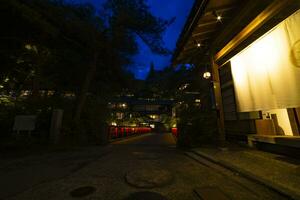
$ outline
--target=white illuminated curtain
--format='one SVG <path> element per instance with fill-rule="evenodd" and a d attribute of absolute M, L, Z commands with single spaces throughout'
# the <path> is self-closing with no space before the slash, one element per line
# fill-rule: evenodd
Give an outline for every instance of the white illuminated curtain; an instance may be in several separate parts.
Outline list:
<path fill-rule="evenodd" d="M 240 53 L 231 59 L 231 64 L 238 109 L 241 112 L 264 110 L 283 108 L 300 107 L 300 9 L 292 15 L 263 36 L 257 40 Z"/>

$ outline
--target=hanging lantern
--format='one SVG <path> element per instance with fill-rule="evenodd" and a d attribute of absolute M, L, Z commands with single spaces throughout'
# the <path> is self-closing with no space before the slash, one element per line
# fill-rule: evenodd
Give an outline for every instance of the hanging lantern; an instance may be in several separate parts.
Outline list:
<path fill-rule="evenodd" d="M 206 71 L 203 75 L 203 78 L 208 79 L 212 78 L 211 77 L 211 73 L 207 71 L 207 73 Z"/>

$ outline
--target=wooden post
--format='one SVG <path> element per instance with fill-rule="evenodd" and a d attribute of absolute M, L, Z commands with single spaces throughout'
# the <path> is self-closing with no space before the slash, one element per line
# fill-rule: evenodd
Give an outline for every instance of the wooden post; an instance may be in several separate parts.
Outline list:
<path fill-rule="evenodd" d="M 51 122 L 50 133 L 50 138 L 54 144 L 58 144 L 60 142 L 61 136 L 61 131 L 63 116 L 63 110 L 59 109 L 54 109 L 56 110 L 53 110 Z"/>
<path fill-rule="evenodd" d="M 215 107 L 217 112 L 217 116 L 218 134 L 218 144 L 222 147 L 224 147 L 226 138 L 225 137 L 225 130 L 224 117 L 224 113 L 222 101 L 221 88 L 220 83 L 219 72 L 219 68 L 215 61 L 213 55 L 211 58 L 212 74 L 213 88 L 215 100 Z"/>

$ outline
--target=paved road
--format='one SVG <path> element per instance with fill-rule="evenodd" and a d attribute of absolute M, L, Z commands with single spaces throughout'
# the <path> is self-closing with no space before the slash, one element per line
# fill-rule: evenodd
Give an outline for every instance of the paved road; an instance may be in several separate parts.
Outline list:
<path fill-rule="evenodd" d="M 106 147 L 100 147 L 82 148 L 75 151 L 51 153 L 38 156 L 32 156 L 0 164 L 0 199 L 36 200 L 85 199 L 117 200 L 128 199 L 129 196 L 138 192 L 149 192 L 143 194 L 145 200 L 152 195 L 154 195 L 152 199 L 157 199 L 153 193 L 159 194 L 167 199 L 174 200 L 189 200 L 198 199 L 196 192 L 204 194 L 208 187 L 211 194 L 212 193 L 224 195 L 229 199 L 253 200 L 254 199 L 270 199 L 275 200 L 284 198 L 276 193 L 262 186 L 247 180 L 233 173 L 228 172 L 213 168 L 207 163 L 202 164 L 190 158 L 182 151 L 176 149 L 174 139 L 171 134 L 150 134 L 116 142 Z M 157 182 L 164 178 L 170 178 L 165 183 L 154 188 L 148 187 L 138 188 L 144 184 L 139 185 L 143 178 L 136 177 L 135 174 L 144 175 L 150 179 Z M 90 189 L 91 194 L 81 198 L 75 198 L 71 196 L 76 188 L 89 186 L 86 192 Z M 133 179 L 137 179 L 137 184 L 130 182 Z M 161 171 L 163 175 L 156 173 Z M 130 174 L 134 176 L 128 178 Z M 134 172 L 142 172 L 141 174 Z"/>

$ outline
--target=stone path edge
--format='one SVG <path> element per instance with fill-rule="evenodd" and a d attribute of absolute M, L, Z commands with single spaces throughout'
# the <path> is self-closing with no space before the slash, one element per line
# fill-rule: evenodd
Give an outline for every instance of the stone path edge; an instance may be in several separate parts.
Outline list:
<path fill-rule="evenodd" d="M 225 161 L 222 161 L 212 157 L 212 156 L 205 153 L 201 152 L 198 150 L 191 150 L 191 152 L 208 160 L 212 162 L 230 170 L 238 173 L 246 178 L 247 178 L 258 183 L 263 185 L 276 192 L 289 198 L 296 200 L 300 200 L 300 190 L 299 192 L 290 190 L 290 189 L 284 187 L 268 180 L 260 177 L 250 172 L 231 164 Z"/>

